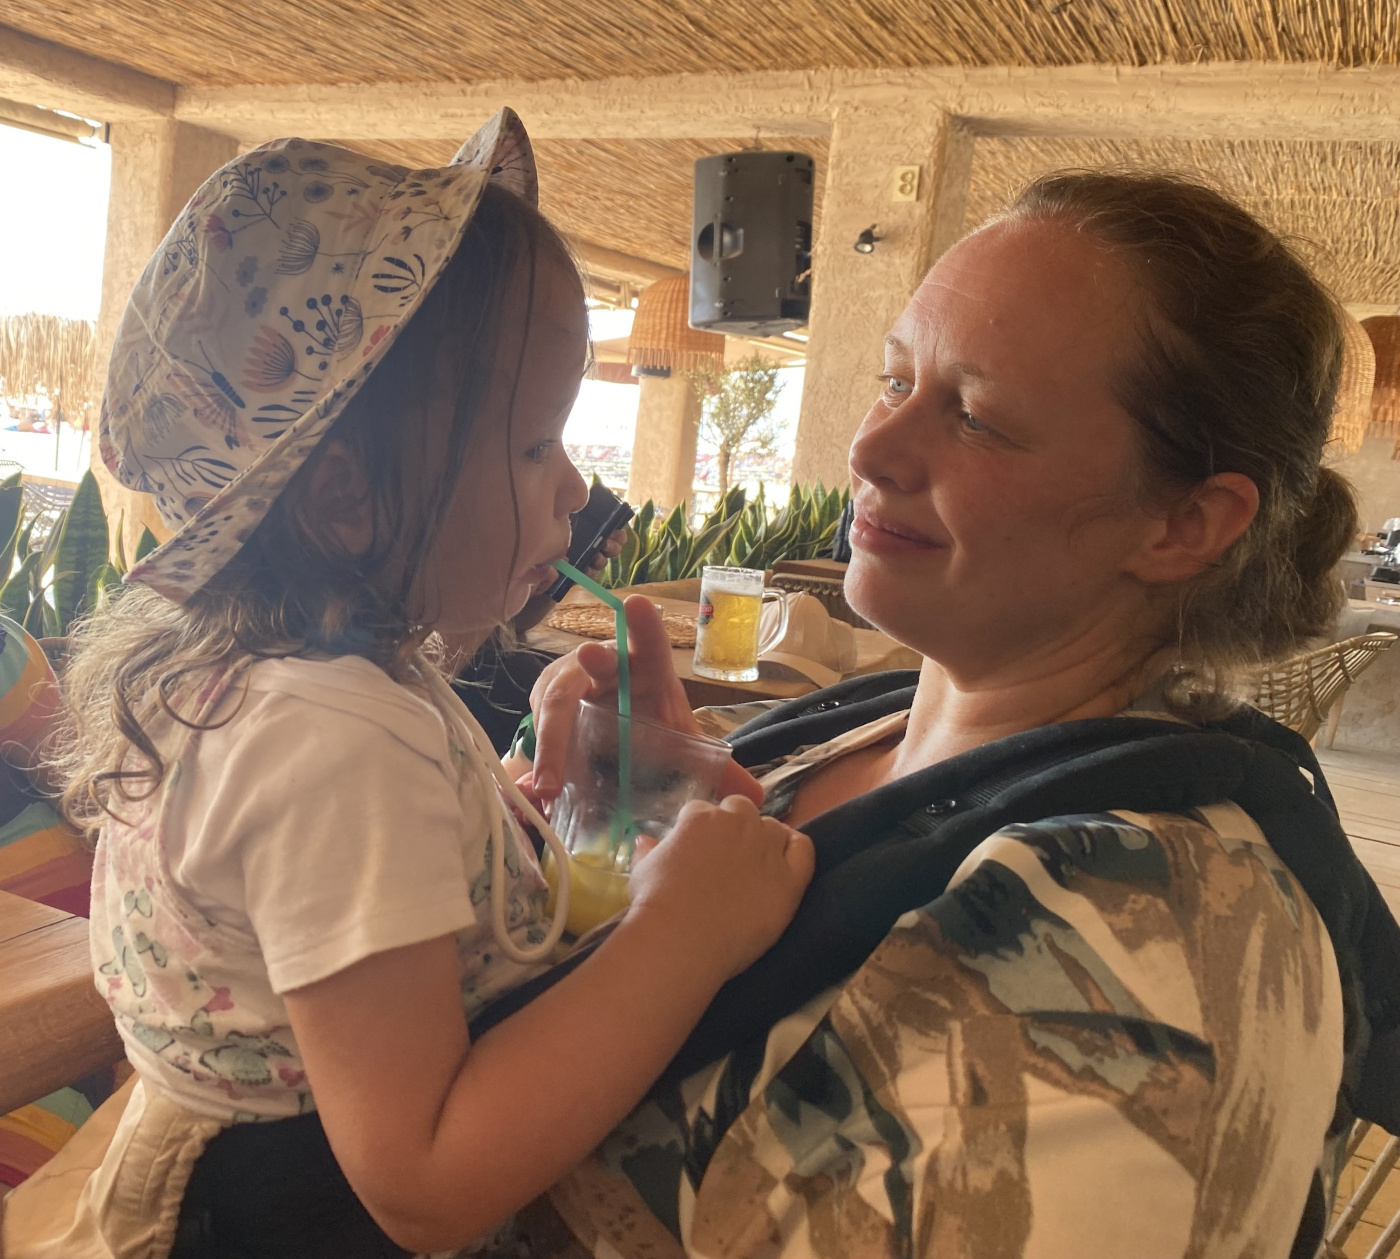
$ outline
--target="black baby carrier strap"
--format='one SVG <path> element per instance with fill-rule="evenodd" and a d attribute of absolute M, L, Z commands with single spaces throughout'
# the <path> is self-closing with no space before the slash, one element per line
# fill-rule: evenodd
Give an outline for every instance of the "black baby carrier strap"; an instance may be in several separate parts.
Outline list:
<path fill-rule="evenodd" d="M 1344 1005 L 1343 1072 L 1330 1134 L 1343 1133 L 1357 1117 L 1400 1132 L 1400 929 L 1343 831 L 1322 771 L 1305 739 L 1249 708 L 1205 727 L 1134 717 L 1061 723 L 979 748 L 837 807 L 805 824 L 817 852 L 817 875 L 792 924 L 774 949 L 722 991 L 670 1069 L 681 1075 L 736 1047 L 860 965 L 902 914 L 938 896 L 971 850 L 1002 826 L 1060 815 L 1110 811 L 1179 812 L 1230 800 L 1249 814 L 1315 905 L 1334 945 Z M 859 679 L 775 710 L 736 732 L 731 740 L 739 763 L 757 767 L 911 705 L 918 675 L 906 672 Z M 1321 1244 L 1330 1206 L 1320 1176 L 1315 1174 L 1290 1255 L 1310 1259 Z"/>
<path fill-rule="evenodd" d="M 1164 719 L 1117 717 L 1068 722 L 1031 730 L 977 748 L 839 805 L 803 824 L 816 849 L 816 874 L 792 922 L 773 949 L 722 989 L 666 1072 L 680 1078 L 744 1044 L 859 968 L 903 914 L 935 900 L 974 847 L 1003 826 L 1065 815 L 1113 811 L 1180 812 L 1232 800 L 1249 814 L 1313 902 L 1330 935 L 1339 966 L 1345 1011 L 1345 1065 L 1337 1123 L 1360 1117 L 1400 1131 L 1400 929 L 1346 837 L 1318 762 L 1305 739 L 1248 707 L 1204 728 Z M 760 767 L 912 705 L 918 674 L 912 670 L 858 677 L 776 708 L 730 734 L 736 761 L 748 767 Z M 470 1025 L 475 1039 L 581 963 L 586 951 L 490 1005 Z"/>
<path fill-rule="evenodd" d="M 1304 739 L 1251 708 L 1203 728 L 1163 719 L 1120 717 L 1068 722 L 1032 730 L 982 746 L 837 806 L 803 825 L 816 848 L 817 872 L 793 922 L 772 950 L 722 990 L 670 1068 L 683 1075 L 739 1046 L 860 966 L 904 913 L 935 900 L 972 849 L 1001 827 L 1063 815 L 1114 811 L 1181 812 L 1231 800 L 1250 815 L 1315 905 L 1329 933 L 1338 962 L 1345 1006 L 1345 1067 L 1338 1121 L 1361 1117 L 1400 1131 L 1400 1078 L 1392 1068 L 1400 1053 L 1400 929 L 1346 837 L 1318 762 Z M 736 761 L 754 767 L 912 705 L 917 673 L 903 671 L 855 679 L 771 711 L 731 735 Z"/>

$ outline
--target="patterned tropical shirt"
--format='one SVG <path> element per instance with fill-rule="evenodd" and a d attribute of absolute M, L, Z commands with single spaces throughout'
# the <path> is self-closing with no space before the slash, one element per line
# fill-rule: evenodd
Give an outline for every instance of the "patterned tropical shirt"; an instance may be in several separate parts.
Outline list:
<path fill-rule="evenodd" d="M 1228 802 L 1183 814 L 1112 813 L 1057 817 L 998 830 L 969 855 L 941 897 L 902 918 L 857 973 L 742 1047 L 686 1079 L 661 1083 L 585 1164 L 566 1177 L 521 1221 L 537 1255 L 632 1259 L 932 1256 L 938 1259 L 1201 1259 L 1287 1256 L 1315 1169 L 1335 1164 L 1336 1148 L 1323 1148 L 1342 1070 L 1343 1009 L 1336 960 L 1320 916 L 1247 813 Z M 901 733 L 904 714 L 893 714 L 764 768 L 771 809 L 785 812 L 800 781 L 838 756 Z"/>

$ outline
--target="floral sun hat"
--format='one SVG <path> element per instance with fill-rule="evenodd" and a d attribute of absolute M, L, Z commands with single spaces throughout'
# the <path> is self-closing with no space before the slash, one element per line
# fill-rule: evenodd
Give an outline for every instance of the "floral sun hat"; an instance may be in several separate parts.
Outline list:
<path fill-rule="evenodd" d="M 177 532 L 127 573 L 180 603 L 200 588 L 234 555 L 413 315 L 455 251 L 489 181 L 537 203 L 534 157 L 520 118 L 503 108 L 442 169 L 408 170 L 340 147 L 298 139 L 274 140 L 230 162 L 207 180 L 180 215 L 134 288 L 115 339 L 99 424 L 100 457 L 121 484 L 152 496 L 163 521 Z"/>

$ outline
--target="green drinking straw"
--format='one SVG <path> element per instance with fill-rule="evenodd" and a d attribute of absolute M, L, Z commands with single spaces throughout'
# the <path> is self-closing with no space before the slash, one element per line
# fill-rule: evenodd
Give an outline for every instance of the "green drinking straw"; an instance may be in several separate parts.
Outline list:
<path fill-rule="evenodd" d="M 618 663 L 619 769 L 618 807 L 612 819 L 610 853 L 615 866 L 618 852 L 624 849 L 629 865 L 635 836 L 635 822 L 632 805 L 630 662 L 628 654 L 625 609 L 621 599 L 565 560 L 553 560 L 553 567 L 612 608 L 614 613 Z"/>

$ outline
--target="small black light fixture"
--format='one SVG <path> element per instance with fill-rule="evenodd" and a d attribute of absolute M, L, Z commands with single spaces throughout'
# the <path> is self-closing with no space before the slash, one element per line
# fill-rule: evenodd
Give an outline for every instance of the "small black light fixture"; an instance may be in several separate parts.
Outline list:
<path fill-rule="evenodd" d="M 859 234 L 853 247 L 857 253 L 870 254 L 874 252 L 875 244 L 883 238 L 875 234 L 876 225 L 872 225 Z"/>

